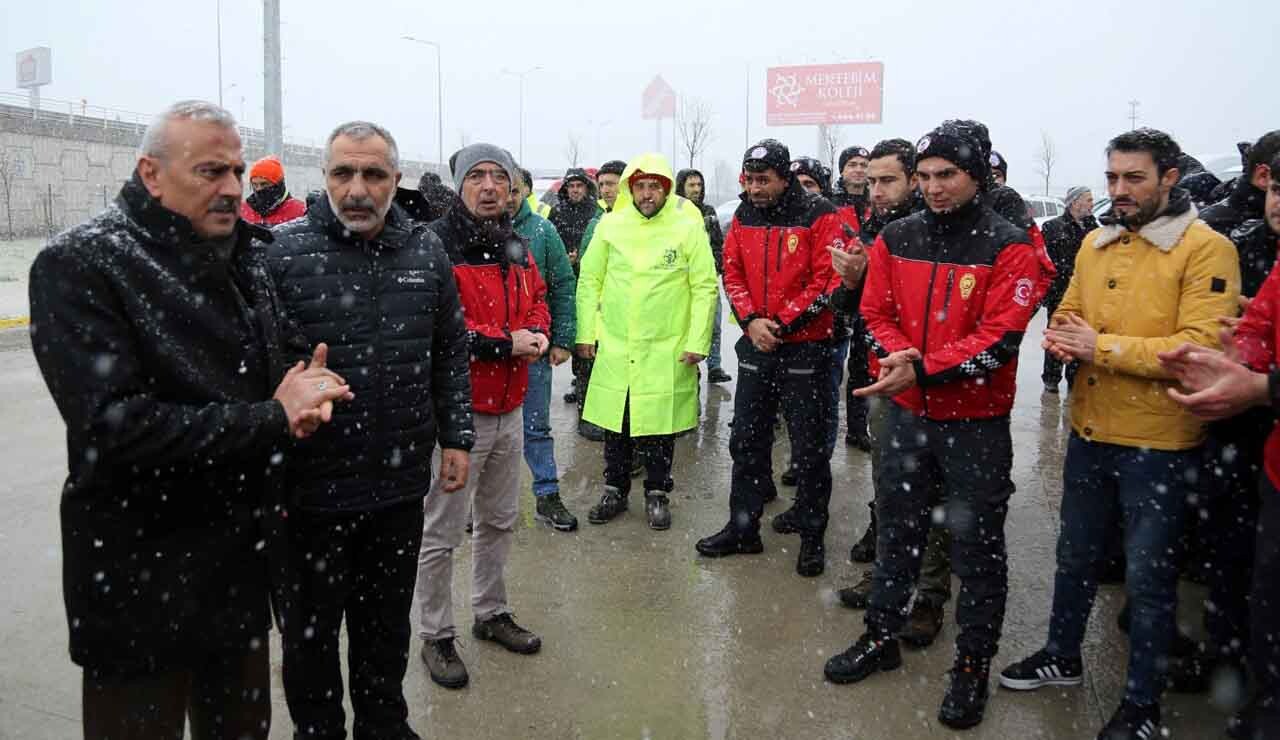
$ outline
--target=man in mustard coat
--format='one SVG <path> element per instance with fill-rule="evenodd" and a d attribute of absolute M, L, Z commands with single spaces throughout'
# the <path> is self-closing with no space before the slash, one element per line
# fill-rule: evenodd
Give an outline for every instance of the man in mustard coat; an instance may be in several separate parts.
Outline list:
<path fill-rule="evenodd" d="M 696 426 L 699 414 L 697 365 L 709 351 L 718 280 L 701 212 L 690 202 L 673 194 L 673 173 L 668 161 L 659 154 L 644 154 L 632 160 L 624 172 L 614 211 L 602 217 L 582 258 L 577 294 L 577 353 L 595 361 L 582 418 L 605 429 L 605 490 L 598 505 L 590 510 L 588 518 L 592 524 L 605 524 L 626 510 L 634 458 L 638 453 L 645 469 L 646 514 L 650 528 L 663 531 L 671 525 L 668 496 L 674 485 L 671 475 L 675 435 Z"/>
<path fill-rule="evenodd" d="M 1167 395 L 1177 382 L 1158 357 L 1186 343 L 1218 349 L 1219 317 L 1235 315 L 1241 274 L 1235 247 L 1200 220 L 1187 192 L 1178 187 L 1180 147 L 1168 134 L 1146 128 L 1116 136 L 1108 145 L 1107 183 L 1114 207 L 1079 248 L 1071 280 L 1046 332 L 1044 347 L 1060 360 L 1081 362 L 1071 398 L 1071 433 L 1065 458 L 1055 585 L 1046 648 L 1003 670 L 1000 681 L 1006 689 L 1029 690 L 1051 685 L 1082 684 L 1081 647 L 1097 587 L 1097 573 L 1110 523 L 1118 510 L 1125 523 L 1126 591 L 1132 610 L 1125 697 L 1099 738 L 1154 738 L 1161 723 L 1160 704 L 1175 626 L 1178 540 L 1202 464 L 1198 448 L 1205 436 L 1204 424 Z"/>

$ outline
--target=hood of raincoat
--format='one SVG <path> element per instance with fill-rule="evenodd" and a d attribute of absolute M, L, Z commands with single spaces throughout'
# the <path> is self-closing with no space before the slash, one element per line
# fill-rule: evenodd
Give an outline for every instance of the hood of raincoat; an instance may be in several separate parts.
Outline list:
<path fill-rule="evenodd" d="M 701 171 L 693 168 L 681 169 L 676 175 L 675 182 L 675 194 L 683 197 L 687 197 L 685 194 L 685 186 L 689 177 L 697 175 L 703 181 L 704 191 L 704 202 L 705 198 L 706 178 Z"/>
<path fill-rule="evenodd" d="M 675 179 L 671 166 L 663 155 L 656 153 L 646 153 L 632 159 L 623 173 L 616 202 L 609 216 L 616 217 L 646 219 L 635 206 L 630 187 L 630 180 L 635 174 L 640 173 L 655 175 L 666 179 L 668 183 L 675 185 Z M 661 218 L 672 211 L 680 198 L 672 187 L 663 206 L 650 220 Z M 696 208 L 692 210 L 701 218 L 701 211 Z"/>

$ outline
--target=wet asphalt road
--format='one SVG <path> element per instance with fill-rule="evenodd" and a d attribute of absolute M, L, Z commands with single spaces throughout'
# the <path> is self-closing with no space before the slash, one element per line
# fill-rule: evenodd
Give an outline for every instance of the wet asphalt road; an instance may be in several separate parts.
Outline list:
<path fill-rule="evenodd" d="M 471 687 L 453 692 L 432 685 L 418 656 L 421 642 L 415 637 L 405 684 L 412 724 L 426 738 L 898 738 L 1093 738 L 1122 696 L 1126 644 L 1113 626 L 1123 598 L 1118 587 L 1102 587 L 1088 633 L 1083 687 L 1016 694 L 994 688 L 984 724 L 960 734 L 935 721 L 956 634 L 951 611 L 939 642 L 922 652 L 904 648 L 904 667 L 853 686 L 832 686 L 821 678 L 825 658 L 846 648 L 862 631 L 861 614 L 839 606 L 833 591 L 856 580 L 863 567 L 848 563 L 848 550 L 868 522 L 869 456 L 840 444 L 831 462 L 835 478 L 826 575 L 804 580 L 793 573 L 797 540 L 764 529 L 765 554 L 711 561 L 697 557 L 692 544 L 726 521 L 730 462 L 727 451 L 733 384 L 708 389 L 701 426 L 677 443 L 672 529 L 658 534 L 646 528 L 642 505 L 604 527 L 586 524 L 586 511 L 600 493 L 602 446 L 576 437 L 573 408 L 559 400 L 570 379 L 566 365 L 556 371 L 553 417 L 564 499 L 583 523 L 577 534 L 557 533 L 534 523 L 527 487 L 507 583 L 519 621 L 543 635 L 543 652 L 525 658 L 464 636 L 461 653 L 471 672 Z M 66 464 L 62 424 L 41 380 L 23 330 L 0 332 L 0 616 L 0 738 L 57 739 L 79 737 L 81 672 L 68 659 L 61 596 L 57 502 Z M 1051 596 L 1062 456 L 1067 432 L 1065 399 L 1040 393 L 1040 315 L 1026 335 L 1014 423 L 1016 491 L 1007 523 L 1011 570 L 1008 614 L 997 669 L 1043 645 Z M 1163 707 L 1170 737 L 1221 738 L 1226 715 L 1204 696 L 1168 696 Z M 273 634 L 273 739 L 293 736 L 279 679 L 279 641 Z M 464 545 L 456 577 L 457 624 L 469 626 L 469 547 Z M 1198 590 L 1184 585 L 1180 620 L 1199 634 Z M 739 332 L 725 323 L 725 368 L 737 376 L 731 345 Z M 787 508 L 790 488 L 766 508 L 766 520 Z M 774 471 L 784 469 L 787 446 L 782 434 L 774 453 Z"/>

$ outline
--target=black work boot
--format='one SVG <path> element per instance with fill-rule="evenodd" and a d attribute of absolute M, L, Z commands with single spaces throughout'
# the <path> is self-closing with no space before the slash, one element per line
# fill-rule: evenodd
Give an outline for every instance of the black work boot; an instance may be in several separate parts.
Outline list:
<path fill-rule="evenodd" d="M 989 693 L 990 659 L 957 654 L 955 663 L 949 674 L 949 684 L 937 718 L 941 723 L 954 729 L 966 729 L 976 726 L 982 721 Z"/>
<path fill-rule="evenodd" d="M 578 434 L 589 441 L 600 442 L 604 441 L 604 430 L 596 424 L 580 419 L 578 425 Z"/>
<path fill-rule="evenodd" d="M 1098 735 L 1096 740 L 1154 740 L 1158 735 L 1161 723 L 1161 713 L 1159 705 L 1140 706 L 1125 700 L 1120 705 L 1113 716 Z"/>
<path fill-rule="evenodd" d="M 645 496 L 647 521 L 651 529 L 662 531 L 670 528 L 672 520 L 667 493 L 659 491 L 646 491 Z"/>
<path fill-rule="evenodd" d="M 822 536 L 802 535 L 796 566 L 796 573 L 803 577 L 815 577 L 821 575 L 825 569 L 825 546 Z"/>
<path fill-rule="evenodd" d="M 763 552 L 763 544 L 758 533 L 748 535 L 740 533 L 731 524 L 727 524 L 724 528 L 715 534 L 699 540 L 695 546 L 698 553 L 707 557 L 721 557 L 740 554 L 757 554 Z"/>
<path fill-rule="evenodd" d="M 511 613 L 503 613 L 485 620 L 474 621 L 472 633 L 476 639 L 496 642 L 510 652 L 526 655 L 536 653 L 541 649 L 541 639 L 533 633 L 517 624 Z"/>
<path fill-rule="evenodd" d="M 774 517 L 771 523 L 772 529 L 779 534 L 793 534 L 799 531 L 797 520 L 798 516 L 796 507 L 795 505 Z"/>
<path fill-rule="evenodd" d="M 875 561 L 876 555 L 876 543 L 877 537 L 876 521 L 874 512 L 867 529 L 857 543 L 850 550 L 850 561 L 857 563 L 871 563 Z"/>
<path fill-rule="evenodd" d="M 566 509 L 558 493 L 535 497 L 536 503 L 535 519 L 554 528 L 559 531 L 575 531 L 578 527 L 578 519 Z"/>
<path fill-rule="evenodd" d="M 455 638 L 450 637 L 436 640 L 425 640 L 421 653 L 422 658 L 434 683 L 446 688 L 457 689 L 465 687 L 469 680 L 468 671 L 455 650 Z"/>
<path fill-rule="evenodd" d="M 628 510 L 628 495 L 613 486 L 606 486 L 599 503 L 588 511 L 588 521 L 593 524 L 605 524 Z"/>
<path fill-rule="evenodd" d="M 932 644 L 941 630 L 944 616 L 944 606 L 931 604 L 921 599 L 917 599 L 910 614 L 906 625 L 898 637 L 913 648 L 925 648 Z"/>
<path fill-rule="evenodd" d="M 828 681 L 838 684 L 856 683 L 877 672 L 894 670 L 901 666 L 901 653 L 897 640 L 888 635 L 868 631 L 861 636 L 856 643 L 844 652 L 834 656 L 827 661 L 824 668 L 824 675 Z"/>
<path fill-rule="evenodd" d="M 710 370 L 708 374 L 708 382 L 717 384 L 720 383 L 730 382 L 733 378 L 721 368 L 716 367 Z"/>
<path fill-rule="evenodd" d="M 792 463 L 783 473 L 779 479 L 783 486 L 794 487 L 798 485 L 798 470 Z"/>
<path fill-rule="evenodd" d="M 853 609 L 863 610 L 868 608 L 873 582 L 873 569 L 869 569 L 864 572 L 860 581 L 853 586 L 840 589 L 837 594 L 842 604 Z"/>

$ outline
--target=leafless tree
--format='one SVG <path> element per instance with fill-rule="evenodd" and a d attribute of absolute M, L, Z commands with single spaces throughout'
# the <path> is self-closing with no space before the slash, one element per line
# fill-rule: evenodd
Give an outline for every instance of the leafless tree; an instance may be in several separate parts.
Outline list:
<path fill-rule="evenodd" d="M 836 171 L 836 163 L 842 146 L 843 132 L 838 126 L 828 125 L 819 125 L 819 139 L 822 150 L 819 155 L 821 159 L 826 159 L 833 173 L 838 177 L 840 173 Z"/>
<path fill-rule="evenodd" d="M 1041 140 L 1041 145 L 1037 153 L 1037 161 L 1036 172 L 1044 178 L 1044 194 L 1049 196 L 1052 173 L 1056 159 L 1056 150 L 1053 141 L 1047 132 L 1042 131 Z"/>
<path fill-rule="evenodd" d="M 711 119 L 712 111 L 710 104 L 700 99 L 681 96 L 680 108 L 676 123 L 685 152 L 688 156 L 689 168 L 694 167 L 696 158 L 703 153 L 712 137 Z"/>
<path fill-rule="evenodd" d="M 16 175 L 16 168 L 15 161 L 6 150 L 0 149 L 0 188 L 4 198 L 8 228 L 7 235 L 9 240 L 13 240 L 14 236 L 11 202 L 12 183 Z"/>
<path fill-rule="evenodd" d="M 573 132 L 569 132 L 567 136 L 567 140 L 564 152 L 569 168 L 575 168 L 579 166 L 582 156 L 583 143 L 581 136 Z"/>

